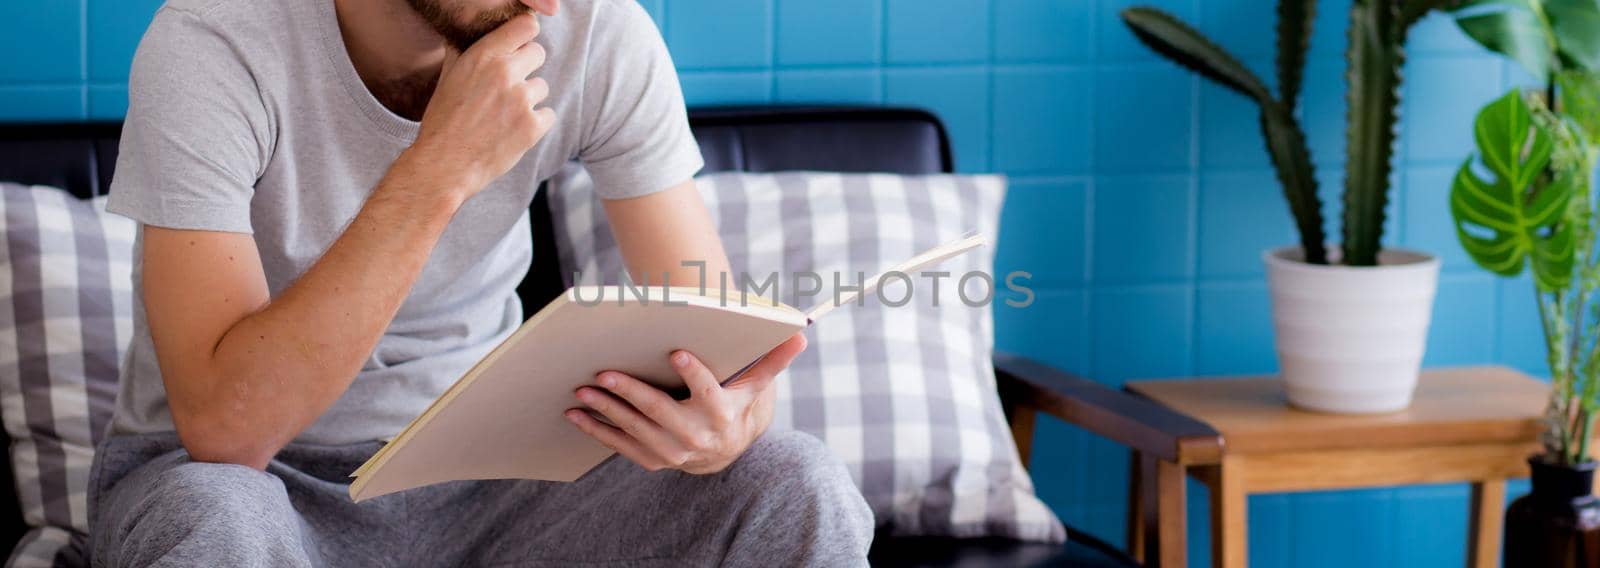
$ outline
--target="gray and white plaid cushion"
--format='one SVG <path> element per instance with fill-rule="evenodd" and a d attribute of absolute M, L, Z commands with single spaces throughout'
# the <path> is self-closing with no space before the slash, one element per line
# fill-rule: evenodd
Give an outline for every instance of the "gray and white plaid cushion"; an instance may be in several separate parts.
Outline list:
<path fill-rule="evenodd" d="M 0 183 L 0 415 L 11 441 L 10 457 L 25 522 L 32 528 L 9 558 L 8 565 L 21 567 L 76 563 L 88 521 L 86 495 L 94 448 L 112 413 L 121 358 L 131 334 L 131 255 L 136 226 L 131 220 L 105 213 L 103 199 L 82 201 L 57 188 Z"/>
<path fill-rule="evenodd" d="M 799 429 L 817 436 L 845 462 L 883 528 L 896 535 L 1003 536 L 1028 540 L 1061 541 L 1065 534 L 1055 515 L 1035 497 L 999 405 L 991 360 L 993 331 L 990 308 L 965 306 L 956 292 L 956 277 L 972 271 L 992 272 L 992 248 L 954 258 L 935 269 L 953 274 L 933 295 L 927 279 L 913 278 L 909 303 L 895 309 L 875 300 L 839 308 L 807 332 L 811 346 L 776 384 L 779 399 L 774 427 Z M 779 272 L 779 298 L 802 309 L 830 295 L 835 273 L 846 285 L 939 244 L 975 229 L 995 239 L 1005 180 L 996 176 L 910 176 L 795 172 L 774 174 L 721 173 L 698 178 L 698 185 L 715 220 L 735 273 L 746 273 L 758 283 Z M 568 282 L 615 284 L 623 272 L 620 256 L 586 172 L 572 164 L 550 183 L 556 238 Z M 825 280 L 823 295 L 798 299 L 791 274 L 815 271 Z M 905 286 L 897 281 L 883 297 L 895 302 L 906 295 Z M 970 279 L 968 300 L 984 298 L 981 279 Z"/>

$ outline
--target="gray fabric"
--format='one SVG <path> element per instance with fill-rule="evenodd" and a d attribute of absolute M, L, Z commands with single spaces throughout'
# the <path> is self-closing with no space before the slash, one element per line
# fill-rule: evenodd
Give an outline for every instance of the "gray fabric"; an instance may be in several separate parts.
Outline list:
<path fill-rule="evenodd" d="M 936 304 L 928 280 L 913 276 L 913 295 L 902 307 L 887 306 L 876 297 L 835 310 L 807 331 L 811 343 L 779 381 L 775 426 L 814 434 L 844 460 L 884 530 L 896 535 L 998 536 L 1045 541 L 1062 541 L 1066 535 L 1056 516 L 1034 495 L 1031 481 L 1022 467 L 998 400 L 991 359 L 994 326 L 989 308 L 965 306 L 955 292 L 958 274 L 992 271 L 992 247 L 953 258 L 935 269 L 953 274 L 941 283 Z M 801 308 L 832 299 L 827 291 L 818 297 L 798 298 L 788 277 L 801 272 L 819 272 L 828 290 L 836 273 L 845 284 L 975 229 L 995 239 L 1005 181 L 995 176 L 906 176 L 785 171 L 777 174 L 720 173 L 699 177 L 697 183 L 715 219 L 735 273 L 750 273 L 758 282 L 774 271 L 782 275 L 781 300 Z M 611 240 L 592 183 L 581 166 L 573 165 L 552 180 L 551 206 L 564 275 L 584 283 L 615 283 L 622 271 L 621 255 Z M 885 298 L 898 303 L 904 284 L 887 285 Z"/>
<path fill-rule="evenodd" d="M 415 139 L 419 124 L 390 113 L 368 92 L 347 56 L 331 1 L 172 0 L 157 12 L 137 51 L 129 80 L 129 105 L 111 197 L 111 209 L 146 224 L 174 228 L 253 233 L 271 293 L 275 298 L 308 268 L 338 236 L 399 153 Z M 634 0 L 566 0 L 557 16 L 543 19 L 540 41 L 551 55 L 539 74 L 552 84 L 550 105 L 558 115 L 558 126 L 506 174 L 465 204 L 440 240 L 404 304 L 345 395 L 296 439 L 313 443 L 349 443 L 382 439 L 398 433 L 449 385 L 519 325 L 521 309 L 514 290 L 529 268 L 531 253 L 528 206 L 539 183 L 572 158 L 593 169 L 606 199 L 627 198 L 661 190 L 690 178 L 702 163 L 689 128 L 675 71 L 654 24 Z M 135 303 L 135 332 L 112 427 L 118 434 L 173 430 L 155 353 L 140 304 Z"/>
<path fill-rule="evenodd" d="M 57 188 L 0 183 L 0 360 L 0 415 L 12 443 L 9 451 L 19 504 L 30 531 L 8 559 L 9 566 L 43 566 L 74 557 L 87 528 L 86 490 L 93 449 L 112 410 L 118 362 L 125 350 L 131 327 L 129 265 L 135 226 L 131 221 L 103 212 L 104 200 L 82 201 Z"/>
<path fill-rule="evenodd" d="M 330 446 L 291 443 L 264 472 L 241 466 L 189 461 L 171 433 L 113 436 L 101 446 L 94 479 L 92 561 L 94 566 L 564 566 L 596 564 L 630 566 L 863 566 L 873 533 L 871 514 L 841 465 L 813 437 L 793 432 L 766 435 L 724 473 L 702 476 L 670 472 L 647 473 L 626 460 L 613 458 L 573 483 L 500 480 L 445 483 L 355 503 L 349 501 L 346 475 L 380 447 L 377 443 Z"/>

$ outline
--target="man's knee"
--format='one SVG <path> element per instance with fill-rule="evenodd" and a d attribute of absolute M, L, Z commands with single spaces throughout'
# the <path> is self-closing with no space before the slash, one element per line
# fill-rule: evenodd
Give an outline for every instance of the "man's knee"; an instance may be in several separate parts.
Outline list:
<path fill-rule="evenodd" d="M 755 441 L 729 468 L 728 473 L 743 480 L 747 480 L 768 486 L 773 479 L 792 476 L 805 477 L 814 473 L 827 476 L 827 471 L 837 464 L 837 460 L 821 442 L 808 434 L 792 431 L 768 431 Z"/>
<path fill-rule="evenodd" d="M 282 481 L 267 473 L 243 466 L 194 462 L 179 457 L 176 463 L 131 475 L 112 489 L 114 505 L 101 512 L 119 517 L 106 520 L 116 528 L 124 557 L 139 557 L 178 545 L 180 541 L 195 539 L 249 548 L 261 547 L 265 549 L 298 544 L 298 522 Z"/>
<path fill-rule="evenodd" d="M 764 435 L 734 465 L 730 473 L 752 483 L 760 500 L 774 500 L 804 507 L 830 510 L 840 515 L 839 520 L 862 525 L 861 529 L 871 531 L 871 513 L 842 462 L 816 438 L 806 433 L 790 431 L 773 431 Z"/>
<path fill-rule="evenodd" d="M 740 529 L 753 537 L 735 542 L 729 553 L 730 559 L 787 558 L 797 565 L 826 566 L 862 564 L 871 542 L 874 528 L 873 514 L 841 461 L 817 439 L 807 434 L 795 432 L 768 432 L 728 472 L 753 495 L 743 518 L 748 524 Z"/>
<path fill-rule="evenodd" d="M 284 486 L 279 479 L 263 471 L 237 465 L 186 461 L 156 473 L 146 491 L 145 501 L 149 509 L 181 514 L 186 517 L 218 516 L 248 522 L 244 517 L 259 518 L 292 511 Z"/>

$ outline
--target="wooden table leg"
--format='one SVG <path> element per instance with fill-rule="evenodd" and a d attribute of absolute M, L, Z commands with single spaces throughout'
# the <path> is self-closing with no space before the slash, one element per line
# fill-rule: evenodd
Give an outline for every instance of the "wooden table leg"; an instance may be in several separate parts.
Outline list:
<path fill-rule="evenodd" d="M 1471 568 L 1493 568 L 1499 566 L 1500 561 L 1506 482 L 1503 478 L 1471 483 L 1471 489 L 1467 565 Z"/>
<path fill-rule="evenodd" d="M 1210 495 L 1212 528 L 1213 566 L 1220 568 L 1244 568 L 1247 564 L 1247 508 L 1248 498 L 1244 485 L 1243 461 L 1241 457 L 1225 455 L 1216 471 L 1216 481 Z"/>
<path fill-rule="evenodd" d="M 1146 479 L 1153 475 L 1153 471 L 1147 473 L 1144 469 L 1145 465 L 1142 452 L 1133 449 L 1130 453 L 1129 476 L 1129 497 L 1127 513 L 1127 552 L 1135 562 L 1141 565 L 1145 564 L 1146 529 L 1145 525 Z"/>
<path fill-rule="evenodd" d="M 1156 534 L 1150 540 L 1156 544 L 1157 550 L 1147 554 L 1147 559 L 1155 559 L 1156 565 L 1165 568 L 1181 568 L 1186 566 L 1187 545 L 1186 540 L 1186 479 L 1184 467 L 1172 462 L 1157 460 L 1155 464 L 1155 486 L 1154 498 L 1156 502 Z"/>

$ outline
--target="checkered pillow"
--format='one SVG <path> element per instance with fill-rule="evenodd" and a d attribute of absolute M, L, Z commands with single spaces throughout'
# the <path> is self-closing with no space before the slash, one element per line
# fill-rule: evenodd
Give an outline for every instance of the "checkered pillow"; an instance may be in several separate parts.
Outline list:
<path fill-rule="evenodd" d="M 79 553 L 87 528 L 87 485 L 94 449 L 112 413 L 121 358 L 131 334 L 131 259 L 136 223 L 104 212 L 104 199 L 82 201 L 56 188 L 0 183 L 0 417 L 11 440 L 10 455 L 19 503 L 30 530 L 8 560 L 8 566 L 44 566 L 82 563 Z"/>
<path fill-rule="evenodd" d="M 1065 534 L 1057 518 L 1034 496 L 1030 478 L 1021 466 L 998 400 L 992 365 L 992 321 L 989 307 L 969 307 L 957 296 L 957 277 L 972 271 L 992 272 L 992 250 L 984 249 L 952 259 L 933 269 L 953 274 L 939 288 L 936 305 L 926 279 L 913 279 L 911 301 L 895 309 L 875 300 L 840 308 L 807 332 L 811 346 L 778 382 L 777 428 L 793 428 L 816 435 L 845 462 L 883 528 L 895 535 L 1002 536 L 1028 540 L 1061 541 Z M 847 283 L 974 229 L 995 238 L 1005 180 L 992 176 L 795 173 L 770 174 L 724 173 L 701 177 L 698 184 L 720 232 L 735 274 L 746 273 L 758 284 L 778 272 L 781 299 L 802 309 L 830 297 L 834 273 Z M 615 284 L 623 270 L 620 256 L 586 172 L 573 164 L 551 181 L 551 209 L 567 282 Z M 806 271 L 820 273 L 827 289 L 819 296 L 798 299 L 791 275 Z M 882 297 L 896 303 L 907 294 L 903 284 L 895 280 Z M 981 279 L 970 279 L 966 299 L 985 298 Z"/>

